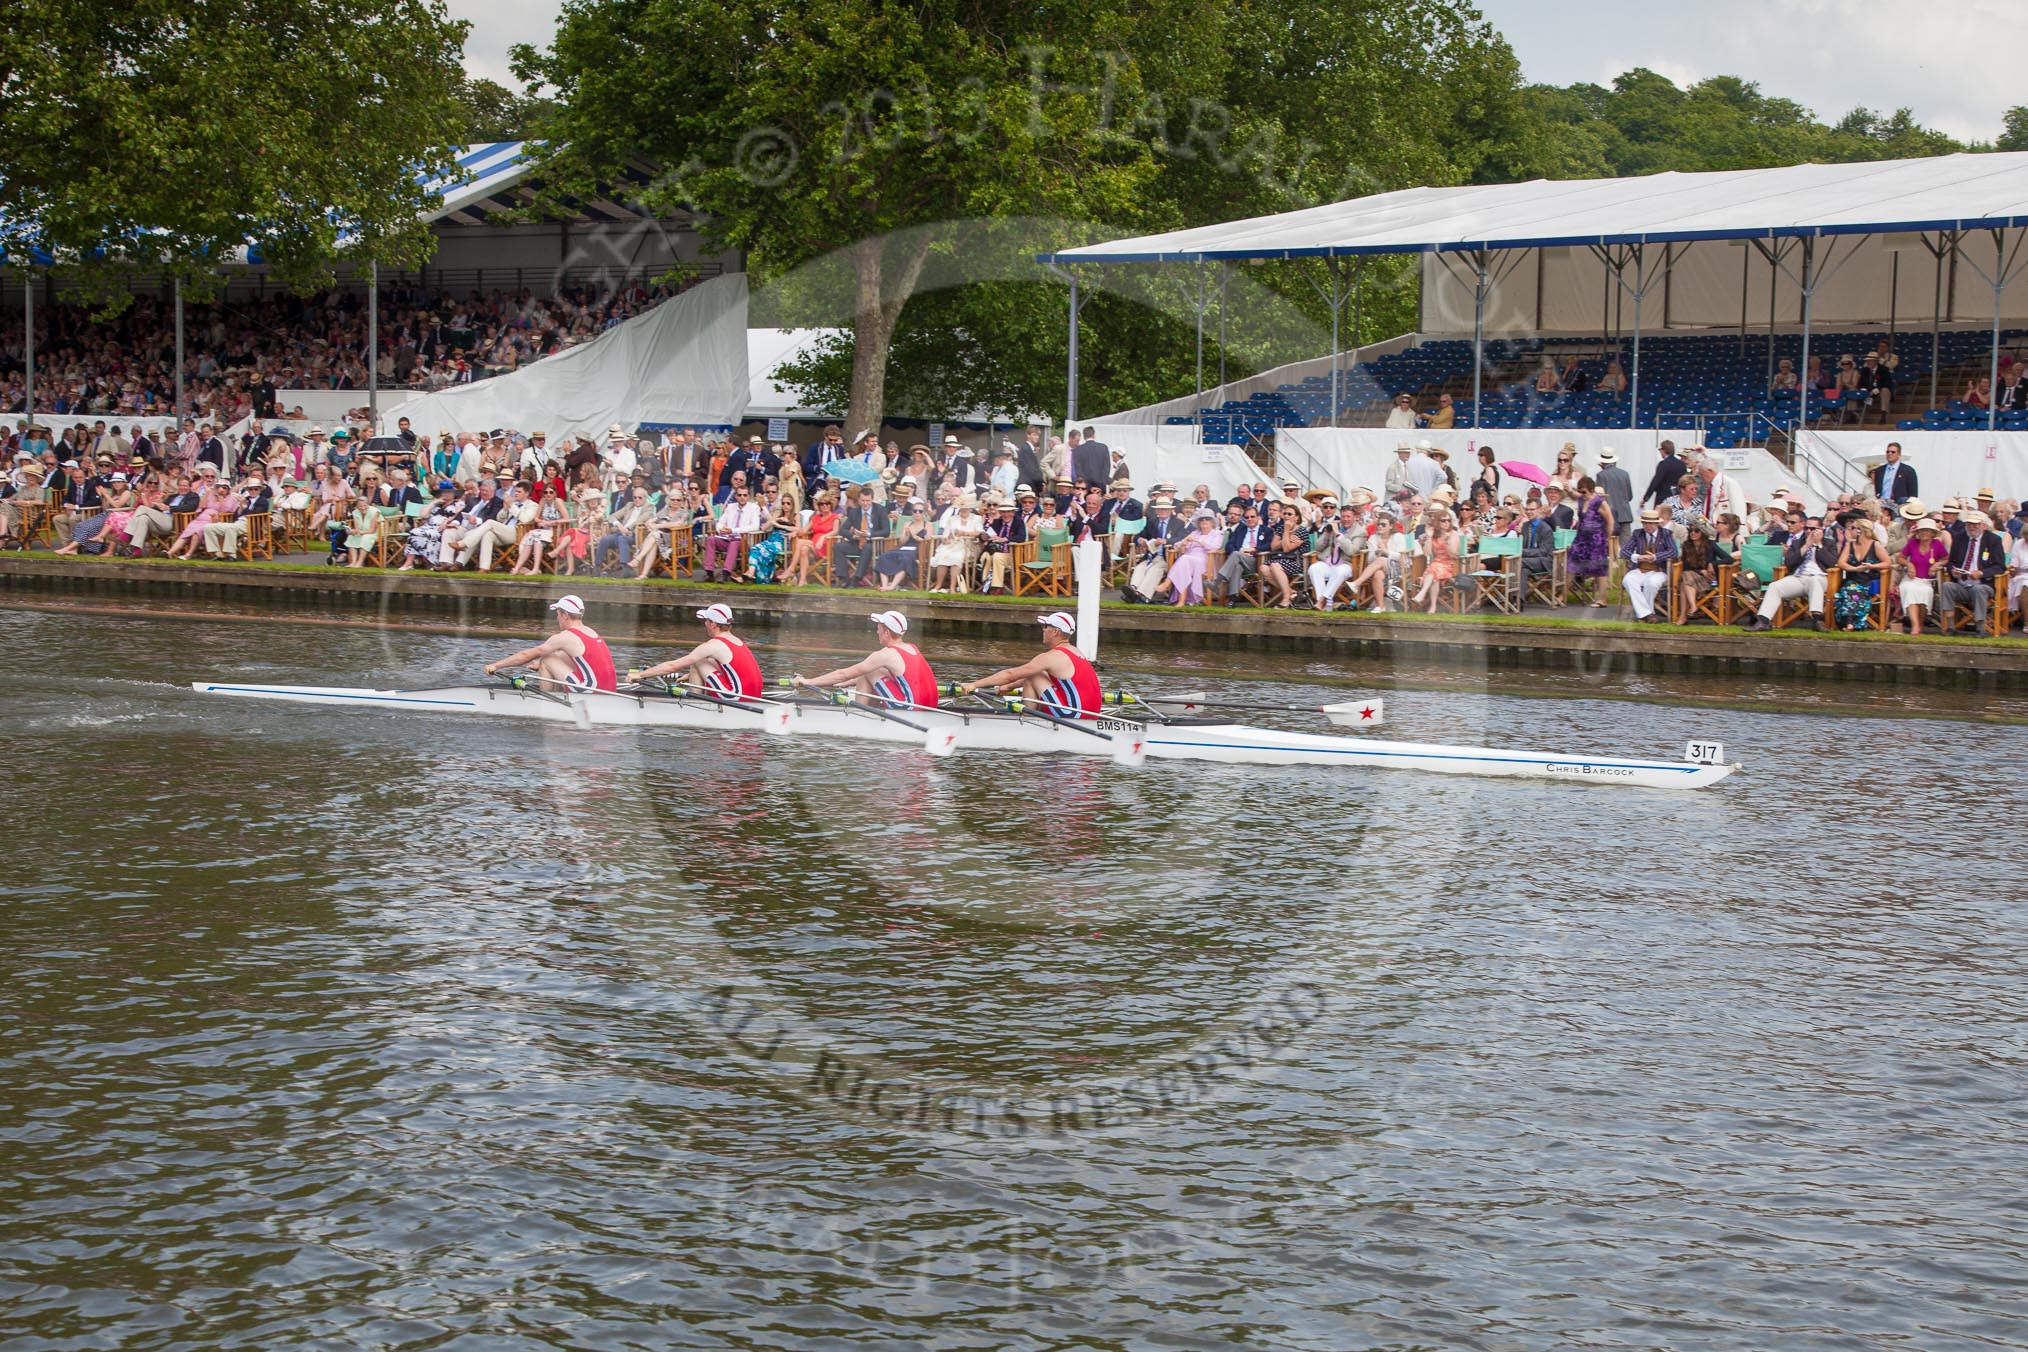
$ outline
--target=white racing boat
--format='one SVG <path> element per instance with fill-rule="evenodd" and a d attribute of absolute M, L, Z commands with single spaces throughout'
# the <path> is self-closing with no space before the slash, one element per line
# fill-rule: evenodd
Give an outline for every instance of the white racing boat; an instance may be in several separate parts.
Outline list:
<path fill-rule="evenodd" d="M 332 706 L 539 719 L 587 728 L 628 727 L 828 737 L 918 746 L 934 754 L 987 751 L 1103 756 L 1124 764 L 1139 764 L 1142 757 L 1255 765 L 1324 765 L 1482 776 L 1538 778 L 1624 787 L 1701 788 L 1717 783 L 1737 770 L 1716 745 L 1692 743 L 1692 758 L 1670 761 L 1371 740 L 1269 729 L 1213 717 L 1182 717 L 1162 721 L 1112 717 L 1072 722 L 1034 711 L 908 709 L 895 715 L 858 703 L 806 698 L 732 701 L 651 691 L 553 693 L 504 684 L 409 691 L 197 682 L 192 688 L 201 693 Z"/>

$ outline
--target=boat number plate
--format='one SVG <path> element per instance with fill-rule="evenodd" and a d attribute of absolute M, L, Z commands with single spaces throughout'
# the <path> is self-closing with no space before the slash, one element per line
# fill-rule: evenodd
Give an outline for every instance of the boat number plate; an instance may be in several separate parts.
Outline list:
<path fill-rule="evenodd" d="M 1722 743 L 1704 740 L 1692 740 L 1688 742 L 1685 759 L 1696 764 L 1712 765 L 1725 763 L 1725 750 Z"/>
<path fill-rule="evenodd" d="M 1106 732 L 1115 732 L 1136 733 L 1142 730 L 1141 725 L 1134 722 L 1104 718 L 1094 720 L 1097 729 Z"/>

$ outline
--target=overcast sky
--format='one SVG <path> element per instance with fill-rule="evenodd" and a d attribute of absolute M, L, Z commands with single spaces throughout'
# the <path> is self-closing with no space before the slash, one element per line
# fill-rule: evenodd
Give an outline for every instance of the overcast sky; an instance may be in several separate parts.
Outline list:
<path fill-rule="evenodd" d="M 2005 107 L 2028 99 L 2020 78 L 2025 33 L 2022 9 L 2000 0 L 1933 0 L 1916 6 L 1868 6 L 1848 0 L 1681 0 L 1659 5 L 1589 6 L 1562 0 L 1479 0 L 1481 10 L 1510 40 L 1529 80 L 1557 84 L 1603 82 L 1633 66 L 1646 66 L 1683 83 L 1714 74 L 1734 74 L 1759 83 L 1765 92 L 1798 100 L 1828 122 L 1861 105 L 1884 111 L 1910 106 L 1918 121 L 1963 139 L 1991 140 L 1998 135 Z M 557 0 L 447 0 L 452 14 L 472 22 L 465 63 L 475 73 L 509 83 L 506 52 L 514 42 L 548 43 L 558 11 Z"/>

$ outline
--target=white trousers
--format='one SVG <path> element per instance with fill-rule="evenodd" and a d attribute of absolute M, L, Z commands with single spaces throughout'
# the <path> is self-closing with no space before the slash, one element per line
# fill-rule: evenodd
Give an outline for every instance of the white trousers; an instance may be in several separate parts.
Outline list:
<path fill-rule="evenodd" d="M 1320 609 L 1329 605 L 1339 589 L 1354 573 L 1354 565 L 1347 563 L 1316 562 L 1310 565 L 1307 570 L 1314 598 Z"/>
<path fill-rule="evenodd" d="M 465 566 L 477 551 L 481 571 L 489 570 L 492 565 L 495 544 L 511 548 L 517 538 L 514 524 L 494 520 L 481 523 L 463 536 L 457 546 L 456 562 L 459 567 Z M 444 552 L 448 557 L 451 547 L 447 545 Z"/>
<path fill-rule="evenodd" d="M 1812 614 L 1822 614 L 1827 578 L 1820 573 L 1807 576 L 1790 575 L 1769 584 L 1757 613 L 1764 619 L 1772 621 L 1783 603 L 1797 597 L 1807 595 L 1809 609 Z"/>
<path fill-rule="evenodd" d="M 1648 571 L 1633 569 L 1623 575 L 1622 584 L 1630 601 L 1636 618 L 1644 618 L 1655 612 L 1657 596 L 1666 588 L 1669 575 L 1665 568 Z"/>

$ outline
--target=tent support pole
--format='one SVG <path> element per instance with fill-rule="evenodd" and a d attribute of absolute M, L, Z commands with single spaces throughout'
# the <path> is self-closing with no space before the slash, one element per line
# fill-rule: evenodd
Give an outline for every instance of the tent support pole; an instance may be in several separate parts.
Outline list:
<path fill-rule="evenodd" d="M 1358 257 L 1355 267 L 1355 276 L 1353 298 L 1352 350 L 1355 367 L 1362 337 L 1363 277 L 1366 256 L 1362 254 Z"/>
<path fill-rule="evenodd" d="M 1813 299 L 1815 284 L 1812 274 L 1815 240 L 1805 236 L 1801 242 L 1802 347 L 1799 374 L 1799 410 L 1797 426 L 1791 441 L 1791 465 L 1794 461 L 1801 434 L 1807 427 L 1808 403 L 1815 390 L 1808 373 Z"/>
<path fill-rule="evenodd" d="M 378 392 L 378 274 L 376 260 L 369 265 L 368 347 L 369 435 L 379 435 L 377 400 Z"/>
<path fill-rule="evenodd" d="M 1898 314 L 1898 278 L 1899 252 L 1891 253 L 1889 348 L 1890 352 L 1894 351 Z"/>
<path fill-rule="evenodd" d="M 33 424 L 35 412 L 35 369 L 34 278 L 32 272 L 23 268 L 24 294 L 25 409 L 29 422 Z"/>
<path fill-rule="evenodd" d="M 1066 436 L 1070 425 L 1075 422 L 1078 415 L 1079 315 L 1082 303 L 1080 298 L 1077 273 L 1050 261 L 1047 266 L 1051 272 L 1069 284 L 1069 306 L 1066 409 Z"/>
<path fill-rule="evenodd" d="M 1634 309 L 1629 411 L 1629 432 L 1637 430 L 1640 383 L 1640 357 L 1642 322 L 1642 304 L 1645 290 L 1644 267 L 1645 244 L 1637 244 L 1634 249 L 1636 277 L 1634 292 Z"/>
<path fill-rule="evenodd" d="M 1204 330 L 1205 312 L 1208 302 L 1203 260 L 1195 262 L 1197 289 L 1195 307 L 1195 397 L 1200 406 L 1203 401 Z"/>
<path fill-rule="evenodd" d="M 1771 390 L 1775 374 L 1776 362 L 1777 283 L 1779 272 L 1779 244 L 1766 250 L 1770 266 L 1770 281 L 1767 366 L 1766 385 Z"/>
<path fill-rule="evenodd" d="M 1472 429 L 1477 430 L 1480 426 L 1483 365 L 1484 311 L 1488 285 L 1486 251 L 1482 249 L 1475 252 L 1476 273 L 1473 354 L 1473 400 Z"/>
<path fill-rule="evenodd" d="M 1229 262 L 1221 261 L 1221 268 L 1219 288 L 1219 317 L 1218 340 L 1219 385 L 1222 390 L 1226 382 L 1226 312 L 1227 290 L 1231 266 Z"/>
<path fill-rule="evenodd" d="M 1340 406 L 1339 353 L 1341 342 L 1340 322 L 1344 301 L 1344 291 L 1341 261 L 1334 255 L 1326 259 L 1331 282 L 1330 295 L 1332 326 L 1331 359 L 1331 392 L 1330 425 L 1334 428 L 1338 426 Z"/>
<path fill-rule="evenodd" d="M 1739 345 L 1739 359 L 1743 364 L 1746 354 L 1746 341 L 1748 318 L 1748 290 L 1750 278 L 1750 253 L 1743 247 L 1741 251 L 1742 261 L 1741 311 Z"/>
<path fill-rule="evenodd" d="M 1934 289 L 1934 310 L 1932 334 L 1932 354 L 1929 405 L 1932 409 L 1937 406 L 1940 353 L 1940 331 L 1943 310 L 1942 305 L 1944 258 L 1946 252 L 1943 233 L 1939 232 L 1937 247 L 1933 250 L 1936 266 Z"/>
<path fill-rule="evenodd" d="M 180 430 L 185 404 L 185 314 L 180 274 L 174 281 L 174 328 L 175 350 L 174 410 L 177 421 L 176 425 Z"/>
<path fill-rule="evenodd" d="M 2004 242 L 2004 228 L 1995 228 L 1993 234 L 1995 249 L 1995 268 L 1992 280 L 1993 304 L 1989 366 L 1988 407 L 1988 432 L 1993 432 L 1997 426 L 1997 403 L 2000 391 L 1998 375 L 2002 295 L 2007 276 Z"/>

